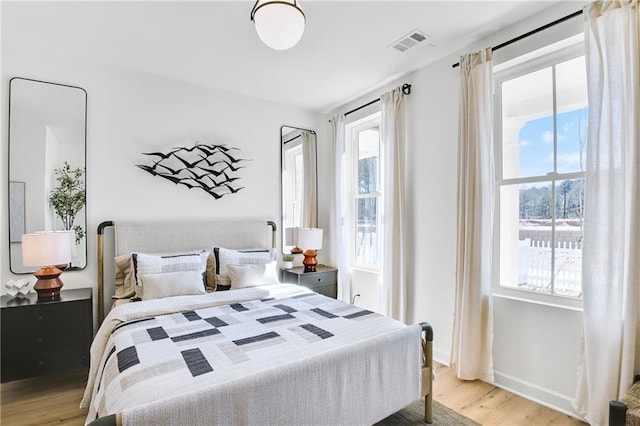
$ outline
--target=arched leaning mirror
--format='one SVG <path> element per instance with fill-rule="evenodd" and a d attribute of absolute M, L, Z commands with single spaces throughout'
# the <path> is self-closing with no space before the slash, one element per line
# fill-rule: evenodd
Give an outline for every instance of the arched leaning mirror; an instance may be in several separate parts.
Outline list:
<path fill-rule="evenodd" d="M 73 230 L 70 269 L 84 269 L 87 261 L 86 224 L 86 175 L 86 120 L 87 94 L 83 88 L 17 77 L 10 80 L 9 99 L 9 238 L 10 268 L 13 273 L 32 273 L 40 268 L 23 265 L 21 235 L 27 233 L 56 230 Z"/>
<path fill-rule="evenodd" d="M 315 131 L 287 126 L 281 126 L 281 138 L 282 224 L 283 253 L 290 253 L 292 248 L 290 234 L 292 228 L 307 227 L 317 227 L 317 140 Z"/>

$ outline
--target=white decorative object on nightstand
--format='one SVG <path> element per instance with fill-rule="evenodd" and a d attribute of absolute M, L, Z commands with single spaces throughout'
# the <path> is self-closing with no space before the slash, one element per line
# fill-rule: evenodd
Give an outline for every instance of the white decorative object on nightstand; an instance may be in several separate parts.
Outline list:
<path fill-rule="evenodd" d="M 24 297 L 32 290 L 31 285 L 28 279 L 23 279 L 19 280 L 10 280 L 5 286 L 7 289 L 7 294 L 12 297 Z"/>

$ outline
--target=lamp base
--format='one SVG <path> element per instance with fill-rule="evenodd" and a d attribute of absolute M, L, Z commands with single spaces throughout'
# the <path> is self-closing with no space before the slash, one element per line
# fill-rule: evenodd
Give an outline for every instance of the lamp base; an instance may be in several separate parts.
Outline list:
<path fill-rule="evenodd" d="M 303 262 L 304 268 L 304 272 L 316 272 L 316 268 L 318 264 L 317 257 L 317 250 L 307 250 L 303 252 L 304 258 Z"/>
<path fill-rule="evenodd" d="M 34 275 L 38 279 L 33 288 L 37 292 L 39 301 L 54 300 L 58 300 L 60 297 L 60 290 L 63 286 L 63 283 L 59 277 L 61 275 L 62 271 L 53 266 L 46 266 L 37 271 Z"/>

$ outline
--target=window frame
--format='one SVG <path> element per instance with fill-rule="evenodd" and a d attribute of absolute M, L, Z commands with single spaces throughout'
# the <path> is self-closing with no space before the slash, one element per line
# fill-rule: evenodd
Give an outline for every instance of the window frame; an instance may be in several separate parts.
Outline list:
<path fill-rule="evenodd" d="M 510 186 L 546 182 L 556 186 L 551 202 L 553 211 L 552 231 L 555 239 L 555 229 L 557 218 L 555 199 L 558 182 L 575 179 L 585 179 L 585 172 L 572 172 L 566 173 L 550 172 L 545 175 L 509 178 L 503 178 L 502 96 L 502 83 L 585 55 L 584 45 L 580 42 L 553 51 L 544 53 L 525 61 L 519 61 L 516 57 L 513 65 L 503 64 L 495 67 L 499 70 L 494 73 L 494 135 L 495 185 L 494 189 L 495 197 L 494 211 L 493 254 L 493 271 L 492 294 L 499 297 L 579 310 L 583 307 L 583 298 L 553 293 L 553 294 L 518 288 L 501 286 L 500 263 L 501 188 Z M 557 170 L 558 145 L 557 116 L 557 94 L 554 77 L 553 97 L 554 161 L 554 169 Z M 555 247 L 553 247 L 551 258 L 551 267 L 553 272 L 555 265 Z"/>
<path fill-rule="evenodd" d="M 300 157 L 302 157 L 302 143 L 297 141 L 284 151 L 283 172 L 283 181 L 289 189 L 285 193 L 293 195 L 288 199 L 283 198 L 283 209 L 285 216 L 289 213 L 294 216 L 291 219 L 294 227 L 298 227 L 301 226 L 300 221 L 301 215 L 295 216 L 296 208 L 301 209 L 301 199 L 297 197 L 299 194 L 296 188 L 299 178 L 305 179 L 303 176 L 298 176 L 297 172 L 299 171 L 296 164 L 296 160 Z M 305 173 L 303 169 L 301 173 Z"/>
<path fill-rule="evenodd" d="M 348 224 L 347 229 L 351 236 L 352 242 L 349 248 L 349 262 L 351 268 L 373 272 L 381 272 L 382 262 L 381 256 L 383 231 L 382 215 L 383 189 L 382 160 L 382 143 L 379 139 L 378 186 L 378 191 L 361 194 L 357 190 L 359 166 L 358 145 L 359 141 L 356 137 L 359 132 L 375 127 L 382 127 L 382 113 L 378 111 L 346 124 L 345 141 L 349 171 L 347 183 L 348 208 L 347 215 Z M 357 207 L 358 199 L 377 198 L 377 213 L 376 217 L 378 230 L 377 246 L 379 265 L 357 262 Z"/>

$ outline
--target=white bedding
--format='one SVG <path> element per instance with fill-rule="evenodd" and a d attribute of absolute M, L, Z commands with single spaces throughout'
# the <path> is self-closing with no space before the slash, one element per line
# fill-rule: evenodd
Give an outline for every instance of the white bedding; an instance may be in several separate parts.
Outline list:
<path fill-rule="evenodd" d="M 102 324 L 91 347 L 91 364 L 88 383 L 81 406 L 89 408 L 87 423 L 98 417 L 121 412 L 124 424 L 176 424 L 345 425 L 372 424 L 420 398 L 421 363 L 420 326 L 408 326 L 358 307 L 321 296 L 295 285 L 276 284 L 193 296 L 183 296 L 125 304 L 113 309 Z"/>

